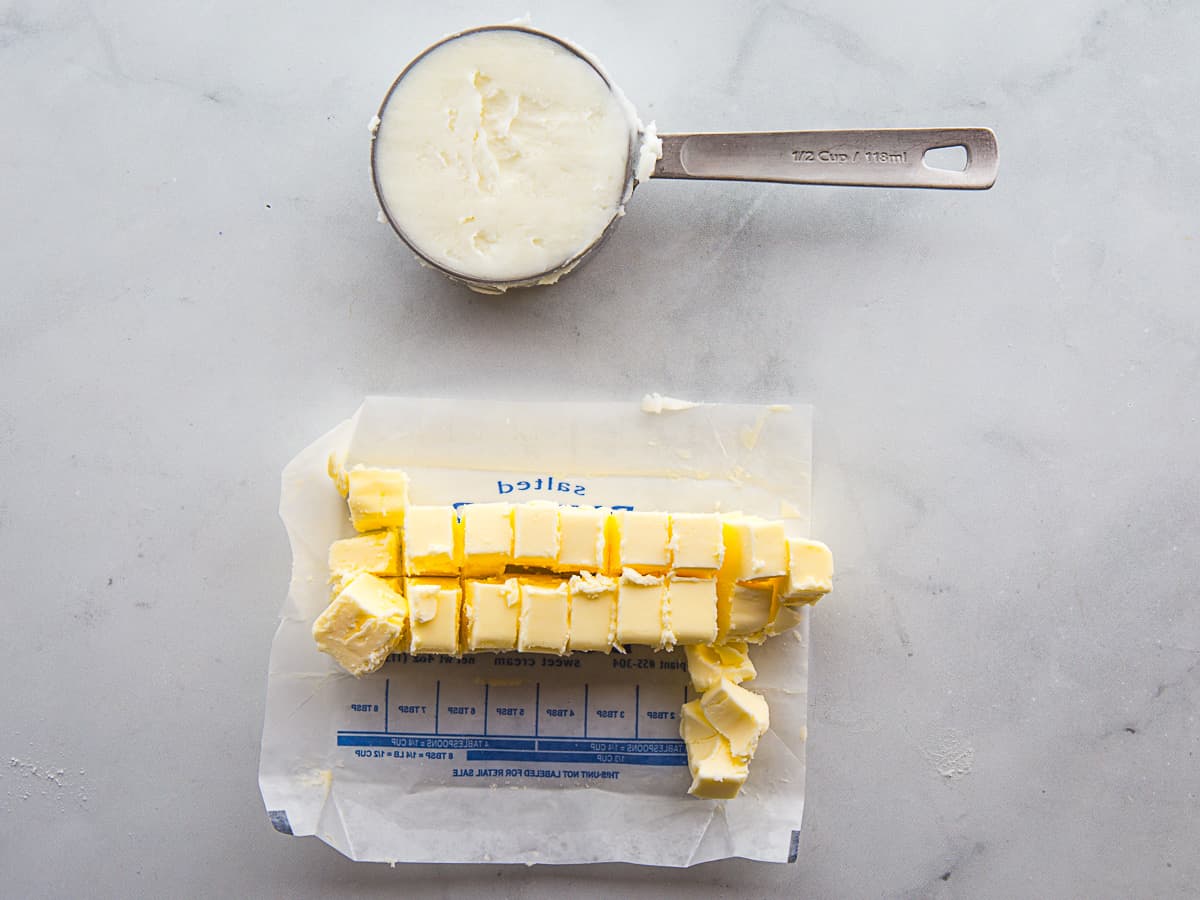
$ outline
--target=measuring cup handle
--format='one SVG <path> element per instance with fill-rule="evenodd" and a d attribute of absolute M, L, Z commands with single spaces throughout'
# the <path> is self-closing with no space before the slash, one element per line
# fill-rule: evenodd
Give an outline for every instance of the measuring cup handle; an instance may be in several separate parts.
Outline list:
<path fill-rule="evenodd" d="M 895 129 L 677 134 L 662 134 L 663 154 L 653 173 L 653 178 L 754 181 L 800 184 L 985 190 L 994 184 L 999 164 L 995 134 L 988 128 Z M 960 171 L 930 166 L 925 160 L 927 150 L 964 147 L 966 164 Z"/>

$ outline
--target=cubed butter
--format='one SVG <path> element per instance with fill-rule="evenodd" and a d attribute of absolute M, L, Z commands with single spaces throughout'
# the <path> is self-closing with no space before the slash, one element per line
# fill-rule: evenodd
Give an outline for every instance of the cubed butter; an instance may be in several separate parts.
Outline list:
<path fill-rule="evenodd" d="M 602 572 L 606 563 L 606 532 L 610 511 L 604 508 L 563 506 L 559 508 L 559 534 L 560 544 L 555 569 L 561 572 Z"/>
<path fill-rule="evenodd" d="M 818 541 L 790 538 L 787 542 L 788 556 L 788 570 L 783 592 L 784 603 L 814 603 L 831 590 L 834 567 L 831 551 L 826 545 Z"/>
<path fill-rule="evenodd" d="M 746 642 L 731 641 L 727 643 L 708 646 L 689 646 L 685 648 L 688 669 L 693 689 L 701 694 L 709 690 L 724 678 L 736 684 L 753 679 L 756 675 L 755 667 L 749 657 Z"/>
<path fill-rule="evenodd" d="M 700 703 L 705 716 L 715 729 L 728 739 L 733 756 L 748 758 L 754 755 L 760 738 L 769 727 L 769 713 L 765 698 L 723 677 L 718 683 L 703 694 Z"/>
<path fill-rule="evenodd" d="M 567 580 L 535 576 L 520 579 L 520 608 L 518 638 L 518 650 L 525 652 L 545 652 L 563 654 L 567 651 L 569 632 L 569 609 Z"/>
<path fill-rule="evenodd" d="M 408 504 L 408 476 L 400 469 L 366 468 L 360 466 L 345 472 L 348 504 L 353 524 L 357 531 L 371 531 L 384 528 L 399 528 L 403 522 L 405 510 Z"/>
<path fill-rule="evenodd" d="M 364 572 L 352 579 L 314 622 L 312 633 L 318 648 L 333 657 L 344 670 L 357 677 L 376 671 L 386 660 L 388 654 L 401 645 L 405 638 L 407 609 L 405 597 L 393 590 L 386 581 Z"/>
<path fill-rule="evenodd" d="M 788 605 L 782 601 L 780 592 L 776 591 L 772 603 L 771 617 L 764 629 L 764 636 L 769 637 L 777 636 L 800 625 L 803 621 L 804 605 Z"/>
<path fill-rule="evenodd" d="M 713 514 L 671 514 L 670 519 L 671 568 L 678 574 L 707 576 L 720 568 L 724 558 L 724 546 L 722 522 L 719 515 Z"/>
<path fill-rule="evenodd" d="M 572 651 L 610 651 L 616 638 L 617 585 L 613 579 L 606 576 L 584 573 L 573 577 L 568 582 L 569 602 L 569 632 L 568 649 Z"/>
<path fill-rule="evenodd" d="M 717 635 L 717 601 L 716 582 L 714 578 L 696 578 L 673 576 L 667 582 L 666 610 L 664 618 L 675 644 L 691 645 L 698 644 L 708 644 L 715 640 Z"/>
<path fill-rule="evenodd" d="M 464 576 L 502 575 L 505 568 L 512 561 L 513 539 L 513 518 L 512 505 L 505 503 L 480 503 L 463 506 L 460 512 L 463 544 L 462 569 Z"/>
<path fill-rule="evenodd" d="M 458 546 L 460 533 L 456 527 L 457 517 L 454 509 L 449 506 L 426 506 L 418 505 L 408 507 L 404 518 L 402 547 L 404 574 L 409 575 L 456 575 L 460 570 L 461 553 Z"/>
<path fill-rule="evenodd" d="M 685 743 L 688 754 L 690 768 L 693 758 L 701 758 L 711 752 L 712 744 L 721 740 L 721 736 L 708 721 L 701 708 L 700 701 L 696 699 L 683 704 L 681 711 L 680 735 Z"/>
<path fill-rule="evenodd" d="M 327 473 L 334 483 L 341 497 L 346 498 L 349 490 L 347 473 L 345 468 L 346 448 L 344 447 L 330 453 L 327 459 Z"/>
<path fill-rule="evenodd" d="M 629 569 L 644 574 L 663 574 L 670 568 L 669 527 L 669 517 L 667 513 L 622 510 L 614 514 L 609 554 L 609 573 L 614 574 Z"/>
<path fill-rule="evenodd" d="M 458 579 L 445 577 L 407 577 L 405 581 L 405 590 L 410 612 L 410 638 L 409 651 L 413 654 L 455 654 L 459 653 L 460 615 L 462 600 L 462 591 Z"/>
<path fill-rule="evenodd" d="M 513 561 L 515 565 L 527 567 L 552 567 L 559 556 L 558 505 L 543 501 L 534 501 L 514 506 L 514 536 Z"/>
<path fill-rule="evenodd" d="M 511 650 L 516 648 L 520 607 L 520 595 L 518 581 L 514 578 L 486 580 L 464 579 L 463 632 L 464 651 L 471 652 L 482 650 Z"/>
<path fill-rule="evenodd" d="M 729 742 L 719 736 L 717 741 L 705 745 L 708 753 L 689 754 L 689 768 L 694 779 L 688 793 L 699 798 L 723 800 L 736 798 L 748 778 L 748 760 L 734 756 Z"/>
<path fill-rule="evenodd" d="M 366 533 L 356 537 L 335 541 L 330 547 L 328 559 L 331 581 L 348 582 L 355 575 L 364 572 L 380 576 L 395 576 L 399 574 L 399 537 L 396 531 L 387 530 Z"/>
<path fill-rule="evenodd" d="M 723 534 L 725 549 L 725 557 L 722 569 L 728 578 L 736 582 L 757 580 L 786 575 L 788 571 L 786 536 L 783 521 L 768 520 L 753 516 L 735 514 L 724 517 Z"/>
<path fill-rule="evenodd" d="M 731 799 L 737 795 L 748 777 L 748 760 L 734 757 L 727 739 L 717 731 L 707 719 L 698 700 L 687 702 L 682 708 L 680 732 L 687 749 L 689 770 L 694 778 L 688 793 L 707 799 Z"/>
<path fill-rule="evenodd" d="M 618 587 L 616 639 L 619 644 L 639 644 L 660 647 L 664 646 L 664 626 L 663 615 L 666 592 L 665 580 L 660 576 L 643 575 L 631 569 L 623 571 Z"/>
<path fill-rule="evenodd" d="M 773 579 L 745 584 L 735 583 L 729 586 L 729 624 L 723 638 L 750 640 L 756 643 L 761 643 L 764 629 L 771 620 L 772 610 L 777 584 Z"/>

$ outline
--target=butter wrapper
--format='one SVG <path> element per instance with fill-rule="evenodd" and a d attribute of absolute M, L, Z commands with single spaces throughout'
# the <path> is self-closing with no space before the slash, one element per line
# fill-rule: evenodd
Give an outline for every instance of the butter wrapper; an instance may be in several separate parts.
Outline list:
<path fill-rule="evenodd" d="M 798 627 L 750 649 L 759 676 L 748 685 L 766 697 L 772 717 L 740 797 L 723 802 L 687 796 L 690 777 L 679 732 L 680 706 L 691 698 L 684 653 L 633 649 L 629 654 L 478 654 L 455 658 L 396 654 L 374 675 L 355 680 L 316 649 L 310 627 L 329 601 L 326 560 L 329 543 L 352 534 L 345 503 L 325 471 L 330 453 L 345 454 L 345 465 L 402 467 L 410 476 L 410 502 L 421 504 L 546 500 L 572 504 L 685 512 L 738 511 L 784 520 L 790 536 L 809 534 L 812 411 L 809 407 L 687 403 L 651 395 L 640 404 L 503 402 L 371 397 L 351 417 L 304 449 L 283 471 L 280 510 L 293 551 L 293 572 L 270 657 L 259 780 L 269 820 L 283 834 L 317 836 L 354 860 L 385 862 L 581 863 L 614 861 L 680 867 L 730 857 L 779 862 L 795 860 L 804 800 L 808 611 Z"/>

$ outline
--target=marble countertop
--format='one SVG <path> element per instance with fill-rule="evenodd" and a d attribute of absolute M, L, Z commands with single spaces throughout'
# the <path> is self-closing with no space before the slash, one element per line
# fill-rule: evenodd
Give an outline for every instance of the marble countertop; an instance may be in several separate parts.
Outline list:
<path fill-rule="evenodd" d="M 1200 544 L 1199 118 L 1194 115 L 1200 20 L 1191 3 L 930 3 L 919 8 L 884 2 L 533 4 L 535 24 L 574 37 L 601 57 L 635 103 L 665 131 L 987 124 L 998 133 L 1002 172 L 992 192 L 963 193 L 668 182 L 644 184 L 605 250 L 558 287 L 496 300 L 473 295 L 418 267 L 376 217 L 366 172 L 367 121 L 394 74 L 439 34 L 523 12 L 496 4 L 197 4 L 0 0 L 0 216 L 6 235 L 0 247 L 0 561 L 7 590 L 0 636 L 0 867 L 12 896 L 391 896 L 398 887 L 432 894 L 717 896 L 1185 896 L 1200 889 L 1200 610 L 1196 601 Z M 840 585 L 813 615 L 808 797 L 798 863 L 778 866 L 731 861 L 685 870 L 354 865 L 314 839 L 286 839 L 268 826 L 256 781 L 267 652 L 288 576 L 289 552 L 276 512 L 281 465 L 371 393 L 635 400 L 648 390 L 695 398 L 816 404 L 815 531 L 838 552 Z"/>

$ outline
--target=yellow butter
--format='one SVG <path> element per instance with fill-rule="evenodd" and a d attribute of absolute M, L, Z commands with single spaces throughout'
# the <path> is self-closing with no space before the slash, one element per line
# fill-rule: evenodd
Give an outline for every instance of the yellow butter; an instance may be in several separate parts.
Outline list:
<path fill-rule="evenodd" d="M 669 515 L 665 513 L 621 510 L 612 516 L 613 530 L 610 541 L 608 570 L 611 575 L 629 569 L 644 574 L 664 574 L 670 566 L 669 529 Z"/>
<path fill-rule="evenodd" d="M 663 617 L 666 587 L 663 577 L 648 575 L 643 575 L 631 569 L 625 569 L 618 586 L 616 640 L 620 644 L 641 644 L 659 648 L 664 646 L 665 631 Z"/>
<path fill-rule="evenodd" d="M 723 583 L 719 586 L 723 590 L 728 587 L 728 597 L 729 619 L 727 628 L 723 636 L 727 639 L 748 639 L 761 644 L 763 631 L 771 620 L 776 584 L 774 579 L 744 584 L 736 583 L 729 585 Z"/>
<path fill-rule="evenodd" d="M 456 528 L 457 518 L 454 508 L 447 506 L 420 506 L 409 506 L 404 517 L 402 548 L 404 574 L 409 575 L 435 575 L 446 576 L 458 574 L 461 568 L 460 531 Z"/>
<path fill-rule="evenodd" d="M 765 637 L 777 636 L 795 628 L 803 623 L 804 605 L 788 605 L 782 601 L 780 590 L 776 591 L 772 601 L 772 610 L 770 620 L 765 627 L 763 633 Z"/>
<path fill-rule="evenodd" d="M 791 539 L 787 541 L 788 559 L 788 571 L 783 590 L 783 598 L 785 603 L 814 603 L 831 590 L 834 571 L 832 553 L 826 545 L 818 541 L 802 539 Z"/>
<path fill-rule="evenodd" d="M 678 575 L 709 575 L 719 569 L 724 559 L 724 543 L 721 516 L 714 514 L 671 514 L 670 519 L 670 533 L 671 567 Z"/>
<path fill-rule="evenodd" d="M 376 671 L 386 660 L 388 654 L 401 645 L 405 637 L 407 608 L 404 596 L 394 591 L 386 581 L 364 572 L 352 579 L 339 593 L 314 623 L 312 633 L 318 648 L 333 657 L 344 670 L 357 677 Z"/>
<path fill-rule="evenodd" d="M 722 571 L 732 582 L 751 581 L 786 575 L 788 571 L 787 545 L 783 522 L 738 514 L 725 516 L 723 523 L 723 535 L 725 547 L 725 556 Z"/>
<path fill-rule="evenodd" d="M 667 628 L 673 637 L 673 643 L 687 645 L 708 644 L 715 640 L 717 635 L 717 592 L 715 579 L 672 576 L 667 580 L 666 603 L 664 618 Z"/>
<path fill-rule="evenodd" d="M 682 705 L 680 733 L 687 750 L 689 770 L 694 778 L 688 793 L 701 798 L 710 799 L 731 799 L 737 795 L 748 777 L 748 760 L 737 758 L 732 754 L 728 740 L 715 729 L 703 712 L 700 701 L 694 700 Z"/>
<path fill-rule="evenodd" d="M 512 561 L 513 541 L 513 507 L 506 503 L 481 503 L 467 505 L 461 509 L 462 547 L 462 570 L 464 575 L 500 575 Z"/>
<path fill-rule="evenodd" d="M 584 573 L 573 577 L 568 581 L 570 630 L 567 650 L 610 652 L 616 637 L 617 584 L 613 579 L 602 575 Z"/>
<path fill-rule="evenodd" d="M 336 489 L 343 498 L 347 497 L 349 489 L 347 472 L 345 468 L 346 448 L 343 447 L 330 453 L 327 459 L 327 473 L 334 482 Z"/>
<path fill-rule="evenodd" d="M 408 476 L 401 470 L 357 467 L 345 473 L 348 504 L 353 524 L 357 531 L 370 531 L 386 528 L 399 528 L 403 522 L 405 509 L 408 504 Z"/>
<path fill-rule="evenodd" d="M 719 732 L 709 723 L 701 708 L 700 701 L 696 699 L 683 704 L 681 711 L 680 735 L 685 743 L 689 758 L 689 768 L 693 757 L 703 757 L 711 751 L 711 744 L 721 739 Z"/>
<path fill-rule="evenodd" d="M 568 590 L 566 579 L 534 576 L 520 579 L 520 610 L 518 634 L 518 650 L 525 652 L 547 652 L 561 654 L 566 653 L 569 635 Z"/>
<path fill-rule="evenodd" d="M 559 544 L 559 526 L 558 505 L 543 500 L 514 505 L 514 536 L 513 561 L 515 565 L 526 567 L 552 567 L 558 558 Z"/>
<path fill-rule="evenodd" d="M 732 755 L 748 758 L 754 755 L 760 738 L 769 727 L 769 712 L 765 698 L 734 683 L 727 678 L 723 678 L 701 696 L 700 703 L 705 716 L 715 729 L 728 739 Z"/>
<path fill-rule="evenodd" d="M 511 650 L 516 648 L 520 607 L 519 585 L 516 578 L 489 581 L 470 579 L 464 580 L 463 621 L 463 645 L 466 652 L 484 650 Z"/>
<path fill-rule="evenodd" d="M 560 542 L 555 569 L 561 572 L 600 572 L 605 568 L 607 547 L 606 538 L 607 524 L 610 514 L 609 509 L 565 506 L 559 508 L 559 534 Z"/>
<path fill-rule="evenodd" d="M 707 746 L 707 753 L 689 754 L 689 768 L 694 777 L 688 793 L 699 798 L 724 800 L 736 798 L 748 777 L 748 760 L 734 756 L 729 741 L 719 738 Z"/>
<path fill-rule="evenodd" d="M 392 530 L 366 533 L 356 537 L 336 541 L 330 546 L 328 558 L 331 581 L 347 582 L 355 575 L 364 572 L 381 576 L 395 576 L 399 574 L 399 534 Z"/>
<path fill-rule="evenodd" d="M 462 592 L 459 579 L 444 577 L 407 577 L 404 581 L 410 616 L 410 637 L 409 652 L 415 654 L 455 654 L 459 653 L 460 617 L 462 601 Z"/>
<path fill-rule="evenodd" d="M 685 647 L 688 669 L 693 689 L 700 693 L 706 692 L 725 678 L 736 684 L 753 679 L 756 675 L 756 670 L 749 656 L 746 642 L 731 641 L 727 643 L 708 646 L 697 645 Z"/>

